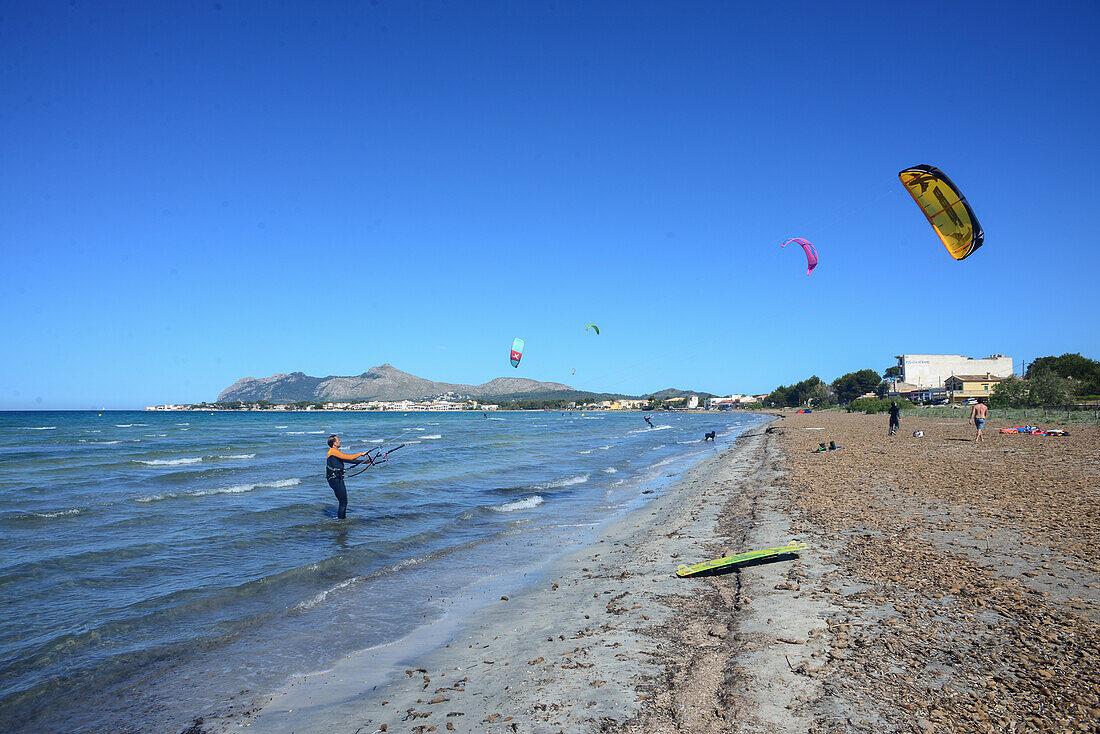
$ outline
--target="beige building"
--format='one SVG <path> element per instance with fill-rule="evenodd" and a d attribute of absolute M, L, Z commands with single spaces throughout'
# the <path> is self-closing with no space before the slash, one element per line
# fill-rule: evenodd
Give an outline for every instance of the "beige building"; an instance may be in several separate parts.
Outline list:
<path fill-rule="evenodd" d="M 988 398 L 994 387 L 1006 378 L 995 376 L 988 373 L 982 375 L 952 375 L 945 380 L 944 386 L 951 401 L 956 402 L 962 401 L 972 398 Z"/>
<path fill-rule="evenodd" d="M 945 388 L 945 381 L 952 376 L 989 374 L 996 377 L 1006 378 L 1013 375 L 1013 361 L 1011 357 L 996 354 L 986 358 L 976 359 L 958 355 L 901 355 L 896 357 L 902 372 L 900 376 L 902 381 L 921 388 Z"/>

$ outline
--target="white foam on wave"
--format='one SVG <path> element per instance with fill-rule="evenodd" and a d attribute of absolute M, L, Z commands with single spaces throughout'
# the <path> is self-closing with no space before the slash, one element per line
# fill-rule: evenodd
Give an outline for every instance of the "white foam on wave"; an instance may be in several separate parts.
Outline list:
<path fill-rule="evenodd" d="M 20 427 L 24 430 L 55 430 L 57 426 L 41 426 L 39 427 Z"/>
<path fill-rule="evenodd" d="M 491 417 L 487 419 L 493 421 L 502 421 L 507 420 L 502 418 L 496 417 Z"/>
<path fill-rule="evenodd" d="M 648 468 L 656 468 L 669 465 L 673 463 L 678 459 L 674 458 L 667 458 L 649 466 Z"/>
<path fill-rule="evenodd" d="M 583 450 L 578 452 L 579 454 L 586 455 L 593 453 L 596 449 L 589 449 L 587 450 Z"/>
<path fill-rule="evenodd" d="M 285 433 L 287 434 L 285 435 L 304 435 L 307 433 L 304 431 L 289 431 Z"/>
<path fill-rule="evenodd" d="M 134 501 L 145 503 L 185 496 L 195 497 L 222 494 L 234 494 L 247 492 L 262 488 L 285 488 L 299 485 L 301 480 L 297 478 L 292 478 L 269 482 L 243 484 L 184 493 L 167 493 L 138 498 Z"/>
<path fill-rule="evenodd" d="M 300 485 L 300 479 L 296 478 L 288 478 L 290 479 L 278 480 L 268 483 L 262 483 L 257 485 L 258 487 L 285 488 Z"/>
<path fill-rule="evenodd" d="M 385 439 L 369 439 L 365 441 L 368 443 L 376 443 L 380 444 L 385 442 Z"/>
<path fill-rule="evenodd" d="M 612 474 L 617 473 L 617 469 L 614 467 L 608 467 L 600 471 L 608 474 Z"/>
<path fill-rule="evenodd" d="M 552 489 L 578 485 L 587 482 L 590 477 L 590 473 L 579 474 L 567 478 L 556 480 L 544 485 L 537 485 L 536 488 L 541 489 Z"/>
<path fill-rule="evenodd" d="M 119 428 L 126 427 L 133 427 L 134 424 L 115 424 L 115 427 L 121 427 Z"/>
<path fill-rule="evenodd" d="M 691 444 L 698 443 L 702 442 L 703 439 L 693 439 L 695 440 L 681 441 L 677 441 L 678 444 Z"/>
<path fill-rule="evenodd" d="M 309 599 L 299 603 L 291 610 L 305 610 L 313 608 L 322 602 L 332 593 L 349 586 L 359 580 L 359 577 L 352 577 L 336 584 L 332 587 L 322 591 Z"/>
<path fill-rule="evenodd" d="M 442 439 L 442 435 L 438 434 L 434 434 L 430 435 L 427 435 L 420 437 L 424 440 L 431 440 Z"/>
<path fill-rule="evenodd" d="M 159 434 L 145 434 L 144 437 L 165 437 L 168 435 L 166 434 L 161 433 Z"/>
<path fill-rule="evenodd" d="M 285 480 L 279 480 L 274 482 L 234 485 L 227 487 L 205 490 L 187 493 L 190 496 L 204 496 L 220 494 L 234 494 L 252 491 L 261 488 L 284 488 L 298 485 L 301 481 L 296 478 Z"/>
<path fill-rule="evenodd" d="M 41 513 L 36 512 L 30 513 L 24 517 L 31 517 L 44 518 L 48 519 L 71 515 L 75 515 L 84 511 L 80 508 L 74 508 L 61 511 Z"/>
<path fill-rule="evenodd" d="M 187 423 L 178 423 L 174 425 L 181 426 L 188 426 L 191 424 Z"/>
<path fill-rule="evenodd" d="M 255 458 L 256 454 L 254 453 L 250 453 L 246 454 L 222 455 L 217 456 L 221 459 L 233 460 L 237 460 L 250 459 Z"/>
<path fill-rule="evenodd" d="M 170 459 L 138 460 L 134 460 L 134 462 L 150 466 L 168 466 L 187 465 L 199 463 L 203 461 L 202 457 L 188 457 L 190 458 Z"/>
<path fill-rule="evenodd" d="M 277 425 L 273 427 L 277 429 L 285 429 L 289 427 L 286 425 Z"/>
<path fill-rule="evenodd" d="M 310 434 L 324 434 L 327 432 L 323 430 L 316 430 L 314 431 L 308 431 L 303 433 Z"/>
<path fill-rule="evenodd" d="M 96 445 L 111 445 L 121 443 L 121 440 L 115 440 L 99 441 L 82 439 L 78 439 L 78 442 Z"/>
<path fill-rule="evenodd" d="M 511 512 L 520 510 L 531 509 L 544 503 L 544 499 L 537 494 L 527 498 L 506 503 L 500 505 L 492 506 L 491 509 L 498 512 Z"/>
<path fill-rule="evenodd" d="M 647 433 L 655 431 L 671 429 L 673 426 L 666 424 L 659 424 L 652 427 L 641 428 L 629 431 L 630 434 L 638 434 Z"/>

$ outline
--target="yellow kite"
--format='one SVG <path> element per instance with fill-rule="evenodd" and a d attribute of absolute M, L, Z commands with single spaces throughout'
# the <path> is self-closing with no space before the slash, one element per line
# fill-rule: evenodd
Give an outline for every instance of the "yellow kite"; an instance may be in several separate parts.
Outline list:
<path fill-rule="evenodd" d="M 924 214 L 951 255 L 957 260 L 965 259 L 983 244 L 984 233 L 966 199 L 948 177 L 935 167 L 927 165 L 918 165 L 899 172 L 899 178 L 909 193 L 921 208 Z"/>

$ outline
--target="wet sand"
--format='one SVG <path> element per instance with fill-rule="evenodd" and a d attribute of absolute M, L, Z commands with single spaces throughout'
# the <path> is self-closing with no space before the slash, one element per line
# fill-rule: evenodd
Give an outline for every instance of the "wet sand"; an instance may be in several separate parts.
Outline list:
<path fill-rule="evenodd" d="M 887 438 L 885 416 L 817 413 L 787 416 L 717 451 L 649 504 L 605 527 L 596 541 L 546 568 L 524 590 L 495 598 L 462 626 L 437 628 L 438 645 L 419 655 L 400 645 L 350 658 L 326 674 L 301 679 L 257 712 L 205 724 L 206 730 L 283 732 L 477 732 L 1096 731 L 1100 730 L 1100 568 L 1095 550 L 1100 528 L 1100 428 L 1076 425 L 1065 438 L 1000 435 L 994 421 L 985 444 L 975 444 L 964 420 L 902 418 L 902 434 Z M 795 540 L 805 541 L 808 552 L 706 578 L 678 579 L 676 566 Z M 398 671 L 393 682 L 374 688 L 361 683 L 381 667 Z M 821 441 L 836 441 L 839 451 L 811 453 Z"/>

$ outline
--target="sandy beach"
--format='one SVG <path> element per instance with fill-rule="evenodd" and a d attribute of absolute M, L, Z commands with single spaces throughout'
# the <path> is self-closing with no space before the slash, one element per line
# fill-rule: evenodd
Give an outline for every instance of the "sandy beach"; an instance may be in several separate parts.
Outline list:
<path fill-rule="evenodd" d="M 1100 731 L 1100 569 L 1094 548 L 1100 534 L 1100 428 L 1075 424 L 1066 438 L 1002 435 L 992 420 L 985 444 L 975 444 L 966 421 L 902 417 L 902 434 L 887 438 L 885 416 L 815 413 L 787 416 L 723 446 L 645 506 L 603 527 L 597 539 L 521 579 L 502 574 L 455 601 L 456 614 L 401 643 L 351 656 L 329 671 L 298 679 L 279 695 L 196 725 L 192 731 L 337 732 L 475 732 Z M 810 548 L 800 554 L 704 578 L 679 579 L 676 566 L 801 539 Z M 821 441 L 837 443 L 838 451 L 813 453 Z"/>

